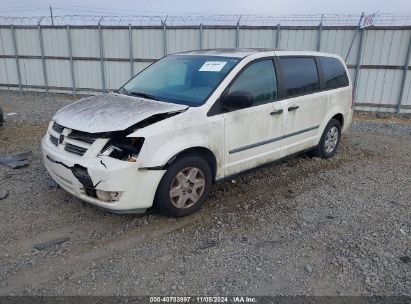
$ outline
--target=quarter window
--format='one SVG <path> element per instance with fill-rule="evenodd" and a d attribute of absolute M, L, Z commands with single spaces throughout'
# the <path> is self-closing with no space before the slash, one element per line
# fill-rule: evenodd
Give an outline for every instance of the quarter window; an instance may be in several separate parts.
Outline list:
<path fill-rule="evenodd" d="M 271 102 L 277 99 L 277 90 L 276 77 L 274 69 L 273 62 L 270 58 L 266 60 L 262 60 L 251 64 L 244 70 L 242 72 L 231 85 L 228 91 L 228 94 L 238 91 L 246 92 L 252 95 L 253 101 L 253 105 L 258 105 L 266 103 Z"/>
<path fill-rule="evenodd" d="M 337 58 L 329 57 L 319 57 L 319 61 L 323 72 L 326 88 L 329 89 L 347 86 L 349 85 L 348 77 L 345 69 L 341 62 Z"/>
<path fill-rule="evenodd" d="M 283 79 L 284 79 L 285 93 L 287 97 L 305 94 L 315 92 L 320 89 L 320 84 L 318 75 L 317 68 L 314 58 L 310 57 L 280 57 L 279 60 L 282 71 Z"/>

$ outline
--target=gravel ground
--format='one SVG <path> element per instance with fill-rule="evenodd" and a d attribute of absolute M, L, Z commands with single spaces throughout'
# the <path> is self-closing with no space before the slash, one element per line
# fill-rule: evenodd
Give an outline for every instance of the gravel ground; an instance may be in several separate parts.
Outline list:
<path fill-rule="evenodd" d="M 68 97 L 0 92 L 0 105 L 6 113 L 18 113 L 8 116 L 4 127 L 0 129 L 0 154 L 33 150 L 32 162 L 28 167 L 14 170 L 0 165 L 0 190 L 9 190 L 9 197 L 0 201 L 0 295 L 229 295 L 236 294 L 259 295 L 411 295 L 411 125 L 408 119 L 399 124 L 388 123 L 383 119 L 368 121 L 361 116 L 344 136 L 338 155 L 329 160 L 300 156 L 213 187 L 211 196 L 202 210 L 186 218 L 172 219 L 153 213 L 141 216 L 120 216 L 107 213 L 82 203 L 62 190 L 47 186 L 48 175 L 41 161 L 40 140 L 53 113 L 74 99 Z M 33 248 L 33 244 L 66 237 L 71 241 L 40 251 Z"/>

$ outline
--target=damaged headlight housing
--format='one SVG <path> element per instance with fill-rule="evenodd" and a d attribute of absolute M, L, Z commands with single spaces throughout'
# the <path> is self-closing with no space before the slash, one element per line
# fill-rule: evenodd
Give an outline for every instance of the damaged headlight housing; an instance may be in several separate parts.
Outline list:
<path fill-rule="evenodd" d="M 105 146 L 100 154 L 105 156 L 109 156 L 113 158 L 125 161 L 133 162 L 137 161 L 138 154 L 139 154 L 144 142 L 144 138 L 139 137 L 135 138 L 121 137 L 112 137 Z"/>

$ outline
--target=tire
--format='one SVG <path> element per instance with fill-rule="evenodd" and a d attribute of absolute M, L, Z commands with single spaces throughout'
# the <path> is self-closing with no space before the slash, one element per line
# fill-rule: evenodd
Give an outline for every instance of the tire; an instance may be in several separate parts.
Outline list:
<path fill-rule="evenodd" d="M 212 182 L 212 172 L 210 166 L 205 160 L 198 156 L 191 155 L 179 158 L 169 166 L 158 187 L 155 198 L 154 203 L 155 208 L 161 213 L 167 216 L 176 217 L 181 217 L 189 215 L 199 210 L 208 196 Z"/>
<path fill-rule="evenodd" d="M 338 120 L 334 119 L 331 119 L 325 128 L 318 145 L 314 151 L 314 155 L 324 159 L 328 159 L 334 155 L 338 149 L 340 143 L 341 137 L 341 126 Z"/>

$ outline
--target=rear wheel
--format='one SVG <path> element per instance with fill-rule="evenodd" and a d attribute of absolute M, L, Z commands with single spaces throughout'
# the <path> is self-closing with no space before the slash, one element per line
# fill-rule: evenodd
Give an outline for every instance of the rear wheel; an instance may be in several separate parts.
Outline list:
<path fill-rule="evenodd" d="M 339 146 L 340 141 L 341 137 L 341 127 L 339 121 L 335 119 L 331 119 L 327 125 L 323 133 L 319 143 L 317 147 L 314 151 L 315 155 L 324 159 L 332 157 L 336 152 Z"/>
<path fill-rule="evenodd" d="M 158 187 L 155 199 L 155 205 L 158 210 L 165 215 L 175 217 L 180 217 L 188 215 L 200 209 L 202 205 L 207 198 L 209 193 L 212 181 L 212 173 L 209 165 L 205 160 L 197 156 L 186 156 L 175 161 L 169 166 Z"/>

